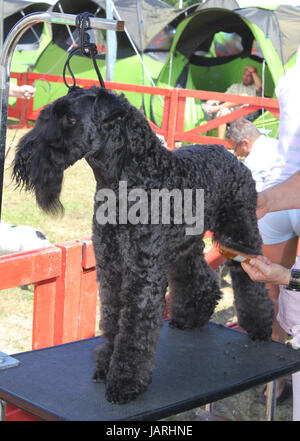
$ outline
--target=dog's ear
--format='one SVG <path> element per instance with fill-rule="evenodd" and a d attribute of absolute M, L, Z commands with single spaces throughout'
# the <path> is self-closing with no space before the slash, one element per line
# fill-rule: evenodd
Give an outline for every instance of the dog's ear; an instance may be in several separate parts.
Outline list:
<path fill-rule="evenodd" d="M 117 117 L 121 117 L 125 115 L 126 111 L 124 107 L 116 96 L 110 93 L 105 90 L 100 89 L 96 98 L 94 105 L 93 111 L 92 118 L 95 123 L 104 123 L 114 121 Z"/>

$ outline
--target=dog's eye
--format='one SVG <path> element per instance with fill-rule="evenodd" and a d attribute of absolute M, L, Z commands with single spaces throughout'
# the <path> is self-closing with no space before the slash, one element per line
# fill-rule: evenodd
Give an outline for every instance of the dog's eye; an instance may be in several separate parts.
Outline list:
<path fill-rule="evenodd" d="M 77 122 L 75 118 L 69 117 L 67 119 L 69 125 L 74 126 L 76 123 Z"/>
<path fill-rule="evenodd" d="M 77 121 L 75 117 L 70 117 L 72 116 L 65 115 L 62 120 L 62 125 L 64 129 L 68 129 L 76 125 Z"/>

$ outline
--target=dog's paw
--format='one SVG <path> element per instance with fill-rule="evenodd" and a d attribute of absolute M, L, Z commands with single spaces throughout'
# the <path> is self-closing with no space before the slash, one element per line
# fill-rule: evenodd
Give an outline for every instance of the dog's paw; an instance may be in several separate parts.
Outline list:
<path fill-rule="evenodd" d="M 250 337 L 253 341 L 270 341 L 272 338 L 272 330 L 264 329 L 259 329 L 257 330 L 247 330 L 247 332 Z"/>
<path fill-rule="evenodd" d="M 196 327 L 197 327 L 197 322 L 196 324 L 195 320 L 189 319 L 181 319 L 175 318 L 177 319 L 171 319 L 169 322 L 169 326 L 172 328 L 180 329 L 181 330 L 188 329 L 192 329 Z"/>
<path fill-rule="evenodd" d="M 98 346 L 94 349 L 95 365 L 95 371 L 93 377 L 93 381 L 98 382 L 105 382 L 105 381 L 109 367 L 111 357 L 113 350 L 111 346 L 106 343 L 99 346 Z"/>
<path fill-rule="evenodd" d="M 181 320 L 171 319 L 169 322 L 169 326 L 172 328 L 180 329 L 184 329 L 187 328 L 186 324 Z"/>
<path fill-rule="evenodd" d="M 106 386 L 106 397 L 108 401 L 114 404 L 125 404 L 135 399 L 140 395 L 146 391 L 148 385 L 138 379 L 134 379 L 126 377 L 119 376 L 118 378 L 110 377 L 110 372 L 107 377 Z"/>
<path fill-rule="evenodd" d="M 258 325 L 258 324 L 253 325 L 253 323 L 249 323 L 249 321 L 243 322 L 245 321 L 239 320 L 239 324 L 247 333 L 251 340 L 256 341 L 270 341 L 272 338 L 272 322 L 268 327 L 263 324 Z"/>

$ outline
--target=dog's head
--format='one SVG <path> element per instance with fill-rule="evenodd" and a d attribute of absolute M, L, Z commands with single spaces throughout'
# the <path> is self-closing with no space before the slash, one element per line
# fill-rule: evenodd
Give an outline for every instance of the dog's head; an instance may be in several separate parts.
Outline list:
<path fill-rule="evenodd" d="M 22 138 L 18 146 L 13 166 L 13 177 L 18 185 L 35 193 L 38 205 L 45 211 L 56 215 L 63 210 L 59 197 L 61 192 L 64 170 L 85 156 L 92 166 L 94 155 L 105 155 L 105 136 L 99 132 L 111 131 L 113 123 L 120 119 L 126 112 L 125 108 L 117 97 L 106 90 L 93 87 L 89 89 L 76 88 L 63 97 L 46 106 L 41 112 L 36 122 L 35 127 Z"/>

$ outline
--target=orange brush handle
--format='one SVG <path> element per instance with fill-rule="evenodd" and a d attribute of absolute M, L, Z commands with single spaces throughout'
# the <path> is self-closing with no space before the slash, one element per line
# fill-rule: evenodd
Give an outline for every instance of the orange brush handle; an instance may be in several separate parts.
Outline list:
<path fill-rule="evenodd" d="M 222 245 L 220 245 L 220 249 L 219 250 L 220 254 L 224 256 L 225 258 L 240 262 L 244 262 L 249 263 L 252 258 L 256 257 L 255 255 L 245 254 L 247 253 L 240 252 L 236 250 L 228 248 Z"/>

